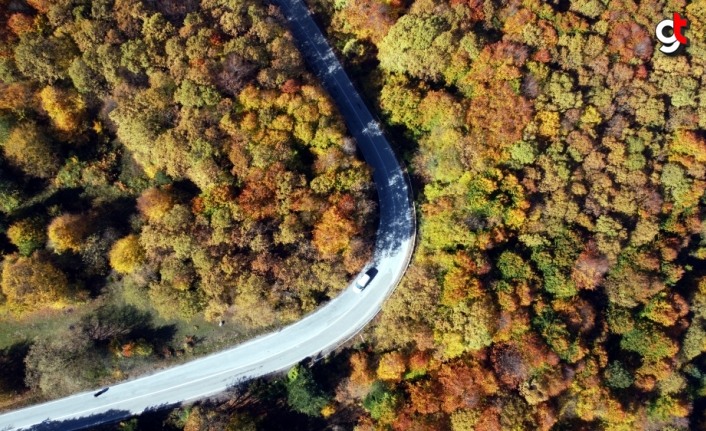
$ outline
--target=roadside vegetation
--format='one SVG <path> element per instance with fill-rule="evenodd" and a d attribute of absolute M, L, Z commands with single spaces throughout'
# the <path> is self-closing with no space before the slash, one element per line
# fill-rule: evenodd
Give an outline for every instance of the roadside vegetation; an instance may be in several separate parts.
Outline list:
<path fill-rule="evenodd" d="M 370 257 L 377 215 L 370 172 L 361 160 L 334 105 L 305 67 L 277 11 L 258 1 L 179 1 L 151 2 L 136 0 L 0 0 L 0 365 L 0 408 L 10 408 L 15 400 L 55 397 L 139 373 L 166 359 L 206 352 L 254 335 L 258 331 L 294 322 L 338 293 Z"/>

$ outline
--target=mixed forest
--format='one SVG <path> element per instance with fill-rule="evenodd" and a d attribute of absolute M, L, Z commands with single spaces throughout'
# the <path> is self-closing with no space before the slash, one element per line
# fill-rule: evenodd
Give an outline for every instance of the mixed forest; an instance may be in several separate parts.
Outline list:
<path fill-rule="evenodd" d="M 255 385 L 248 394 L 258 401 L 236 398 L 216 408 L 205 406 L 181 410 L 163 422 L 180 429 L 275 429 L 271 415 L 299 411 L 300 429 L 415 430 L 702 430 L 706 425 L 706 132 L 706 44 L 706 5 L 702 2 L 664 1 L 415 0 L 310 0 L 309 4 L 350 72 L 375 106 L 407 163 L 415 184 L 419 216 L 419 242 L 412 265 L 363 343 L 352 345 L 327 363 L 276 381 L 267 392 Z M 675 11 L 688 18 L 690 45 L 675 57 L 659 53 L 653 28 Z"/>
<path fill-rule="evenodd" d="M 257 382 L 226 395 L 227 402 L 185 408 L 120 423 L 114 428 L 206 430 L 288 429 L 429 430 L 682 430 L 706 428 L 706 81 L 706 3 L 678 1 L 400 0 L 309 0 L 309 5 L 352 76 L 377 111 L 412 176 L 417 198 L 419 237 L 413 264 L 374 325 L 341 352 L 311 367 L 306 363 L 269 382 Z M 116 284 L 131 296 L 143 291 L 157 314 L 237 319 L 248 326 L 264 326 L 291 321 L 332 294 L 365 260 L 374 213 L 367 170 L 358 160 L 334 107 L 306 70 L 275 7 L 256 0 L 148 1 L 124 0 L 4 1 L 0 52 L 3 231 L 2 287 L 6 312 L 29 316 L 36 306 L 90 303 L 102 286 Z M 125 346 L 134 329 L 99 330 L 128 311 L 103 306 L 84 317 L 79 327 L 96 356 L 100 346 Z M 658 52 L 654 26 L 676 11 L 689 20 L 690 46 L 673 57 Z M 5 352 L 8 358 L 25 349 L 26 385 L 40 385 L 40 353 L 59 348 L 37 340 Z M 132 340 L 134 351 L 151 351 L 139 340 Z"/>
<path fill-rule="evenodd" d="M 350 373 L 335 391 L 337 406 L 362 405 L 358 429 L 433 430 L 676 430 L 704 428 L 706 384 L 706 196 L 706 82 L 702 81 L 706 64 L 706 10 L 704 2 L 662 1 L 489 1 L 485 0 L 337 1 L 311 1 L 339 49 L 379 107 L 417 182 L 420 234 L 416 259 L 373 330 L 371 346 L 350 356 Z M 676 11 L 688 17 L 690 46 L 677 56 L 659 53 L 653 28 Z"/>
<path fill-rule="evenodd" d="M 306 69 L 276 9 L 258 1 L 0 0 L 0 406 L 7 409 L 23 398 L 54 397 L 124 378 L 133 370 L 191 349 L 198 339 L 172 340 L 173 328 L 164 322 L 204 322 L 218 332 L 219 325 L 240 328 L 247 333 L 293 322 L 337 294 L 370 258 L 377 210 L 369 168 L 358 158 L 354 143 L 330 99 Z"/>

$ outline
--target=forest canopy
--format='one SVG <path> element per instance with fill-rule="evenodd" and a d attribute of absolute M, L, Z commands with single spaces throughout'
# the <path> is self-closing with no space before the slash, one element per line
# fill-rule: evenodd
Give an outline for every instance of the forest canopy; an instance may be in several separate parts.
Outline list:
<path fill-rule="evenodd" d="M 276 12 L 256 2 L 165 2 L 162 6 L 134 0 L 96 1 L 23 2 L 3 1 L 2 68 L 2 181 L 4 193 L 19 197 L 15 208 L 7 208 L 2 217 L 9 243 L 4 250 L 6 272 L 16 273 L 14 251 L 28 256 L 45 248 L 59 257 L 69 254 L 86 269 L 77 273 L 68 266 L 54 268 L 55 272 L 70 271 L 74 288 L 89 272 L 108 276 L 111 269 L 145 288 L 160 314 L 182 316 L 204 313 L 212 319 L 238 315 L 241 297 L 258 297 L 250 306 L 267 308 L 262 312 L 242 311 L 253 315 L 270 316 L 270 309 L 289 322 L 318 304 L 321 297 L 332 297 L 367 258 L 374 218 L 369 169 L 359 160 L 331 101 L 305 69 L 300 56 Z M 21 291 L 5 283 L 8 308 L 26 302 Z M 268 326 L 272 319 L 247 319 L 253 326 Z"/>
<path fill-rule="evenodd" d="M 384 1 L 380 0 L 346 1 L 311 0 L 309 4 L 327 28 L 329 37 L 371 99 L 375 100 L 390 134 L 407 161 L 419 195 L 419 243 L 411 269 L 385 306 L 368 349 L 351 357 L 351 371 L 337 389 L 340 410 L 356 405 L 364 409 L 356 421 L 359 429 L 606 429 L 695 429 L 704 426 L 704 300 L 706 245 L 706 147 L 703 69 L 706 65 L 704 4 L 683 2 L 583 1 L 570 2 L 453 0 Z M 676 11 L 689 20 L 690 45 L 676 56 L 660 53 L 653 29 Z M 390 401 L 380 412 L 382 393 Z M 357 394 L 350 403 L 343 394 Z"/>
<path fill-rule="evenodd" d="M 306 68 L 278 10 L 254 0 L 219 1 L 63 0 L 0 0 L 0 313 L 6 324 L 31 325 L 35 318 L 46 319 L 49 313 L 87 313 L 105 303 L 126 301 L 159 318 L 175 321 L 225 322 L 246 332 L 293 322 L 340 292 L 370 258 L 377 212 L 369 168 L 357 157 L 355 145 L 330 98 Z M 116 351 L 119 358 L 146 356 L 165 357 L 163 340 L 155 343 L 142 336 L 95 339 L 81 334 L 65 359 L 87 364 Z M 66 346 L 39 338 L 28 351 L 26 385 L 50 397 L 71 391 L 76 382 L 54 381 L 62 368 L 46 359 Z M 107 378 L 99 363 L 76 380 L 90 385 Z"/>
<path fill-rule="evenodd" d="M 264 388 L 255 383 L 244 395 L 210 411 L 189 407 L 178 412 L 180 429 L 217 429 L 289 423 L 292 429 L 317 429 L 327 425 L 364 430 L 684 430 L 706 428 L 706 106 L 703 73 L 706 63 L 706 9 L 702 2 L 669 1 L 309 0 L 309 5 L 353 78 L 377 110 L 416 187 L 419 235 L 415 259 L 374 326 L 333 359 L 311 368 L 300 365 Z M 294 320 L 337 292 L 369 256 L 375 209 L 368 170 L 358 158 L 333 104 L 306 69 L 275 5 L 253 0 L 203 0 L 144 2 L 137 0 L 0 0 L 3 31 L 0 46 L 0 204 L 3 239 L 2 287 L 4 306 L 19 313 L 85 298 L 114 279 L 125 291 L 145 293 L 152 308 L 165 317 L 205 316 L 214 322 L 226 318 L 254 329 Z M 92 364 L 108 332 L 112 351 L 122 356 L 152 353 L 161 343 L 145 341 L 136 328 L 110 332 L 135 310 L 101 307 L 77 327 L 86 353 L 77 364 Z M 27 353 L 27 386 L 59 394 L 73 389 L 45 357 L 75 358 L 76 350 L 48 340 L 38 340 Z M 653 29 L 676 11 L 689 21 L 690 46 L 670 57 L 658 51 Z M 80 381 L 93 369 L 88 366 L 70 371 Z"/>

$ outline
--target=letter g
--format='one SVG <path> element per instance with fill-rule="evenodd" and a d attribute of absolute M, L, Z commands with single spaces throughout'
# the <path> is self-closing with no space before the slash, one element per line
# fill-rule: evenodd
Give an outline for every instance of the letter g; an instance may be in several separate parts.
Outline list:
<path fill-rule="evenodd" d="M 666 54 L 671 54 L 675 52 L 681 45 L 677 38 L 676 34 L 672 34 L 671 36 L 665 36 L 664 33 L 665 28 L 669 28 L 674 29 L 674 21 L 670 19 L 666 19 L 657 24 L 656 30 L 656 35 L 658 40 L 663 44 L 660 48 L 660 51 Z"/>

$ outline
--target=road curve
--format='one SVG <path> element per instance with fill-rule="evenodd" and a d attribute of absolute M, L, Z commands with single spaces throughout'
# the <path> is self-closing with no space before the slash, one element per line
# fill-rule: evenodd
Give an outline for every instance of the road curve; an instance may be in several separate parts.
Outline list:
<path fill-rule="evenodd" d="M 359 95 L 301 0 L 273 0 L 290 24 L 291 31 L 309 66 L 319 77 L 339 108 L 366 162 L 372 167 L 378 195 L 380 223 L 378 227 L 373 260 L 364 268 L 376 267 L 378 272 L 363 292 L 357 292 L 351 285 L 329 303 L 296 323 L 274 332 L 255 338 L 233 348 L 113 386 L 98 397 L 94 397 L 95 391 L 81 393 L 57 400 L 0 415 L 0 430 L 29 429 L 63 430 L 78 429 L 131 416 L 148 410 L 200 399 L 222 392 L 236 383 L 286 369 L 306 358 L 331 351 L 355 335 L 380 311 L 383 302 L 398 284 L 410 261 L 416 233 L 415 215 L 409 182 L 379 126 Z"/>

